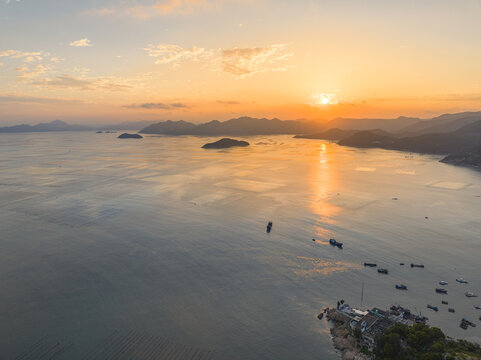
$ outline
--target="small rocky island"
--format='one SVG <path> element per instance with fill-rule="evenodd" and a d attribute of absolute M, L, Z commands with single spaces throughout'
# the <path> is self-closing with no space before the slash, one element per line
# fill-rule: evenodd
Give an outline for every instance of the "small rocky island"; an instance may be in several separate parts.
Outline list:
<path fill-rule="evenodd" d="M 117 137 L 120 139 L 141 139 L 144 138 L 140 135 L 138 134 L 134 134 L 124 133 Z"/>
<path fill-rule="evenodd" d="M 248 142 L 228 138 L 224 138 L 222 139 L 212 143 L 208 143 L 202 146 L 202 148 L 207 149 L 222 149 L 234 147 L 246 147 L 250 145 Z"/>

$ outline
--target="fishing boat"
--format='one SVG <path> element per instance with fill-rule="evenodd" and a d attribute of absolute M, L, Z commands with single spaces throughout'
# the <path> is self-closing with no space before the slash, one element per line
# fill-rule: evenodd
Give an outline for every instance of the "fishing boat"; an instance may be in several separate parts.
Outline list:
<path fill-rule="evenodd" d="M 460 283 L 467 284 L 468 282 L 468 281 L 462 278 L 457 278 L 456 281 Z"/>
<path fill-rule="evenodd" d="M 468 326 L 475 327 L 476 327 L 476 324 L 475 324 L 471 322 L 465 318 L 464 317 L 461 321 L 460 327 L 465 330 L 466 330 Z"/>
<path fill-rule="evenodd" d="M 375 263 L 364 263 L 364 266 L 367 267 L 377 267 L 377 264 Z"/>
<path fill-rule="evenodd" d="M 403 290 L 407 290 L 407 286 L 402 284 L 398 285 L 396 283 L 395 287 L 396 289 Z"/>
<path fill-rule="evenodd" d="M 443 285 L 448 285 L 448 282 L 444 281 L 440 281 L 439 284 L 445 286 Z"/>
<path fill-rule="evenodd" d="M 428 308 L 437 312 L 439 310 L 438 307 L 434 306 L 428 304 L 427 307 Z"/>
<path fill-rule="evenodd" d="M 386 269 L 380 268 L 376 271 L 378 271 L 378 273 L 384 274 L 388 274 L 388 270 Z"/>
<path fill-rule="evenodd" d="M 437 288 L 435 289 L 436 293 L 443 294 L 447 294 L 447 290 L 442 288 Z"/>
<path fill-rule="evenodd" d="M 479 296 L 471 292 L 467 292 L 466 291 L 465 296 L 470 298 L 473 297 L 477 297 Z"/>
<path fill-rule="evenodd" d="M 448 311 L 451 313 L 455 313 L 455 309 L 453 308 L 448 308 Z"/>
<path fill-rule="evenodd" d="M 420 268 L 424 268 L 424 265 L 420 264 L 415 264 L 411 263 L 411 268 L 415 268 L 413 267 Z"/>
<path fill-rule="evenodd" d="M 339 242 L 332 238 L 329 241 L 330 244 L 334 246 L 336 246 L 341 249 L 342 249 L 343 245 L 343 244 Z"/>
<path fill-rule="evenodd" d="M 449 303 L 446 301 L 442 300 L 441 302 L 442 304 L 446 305 Z"/>
<path fill-rule="evenodd" d="M 272 221 L 269 221 L 267 227 L 267 233 L 270 233 L 273 225 Z"/>
<path fill-rule="evenodd" d="M 481 310 L 481 306 L 475 305 L 477 306 L 474 306 L 475 309 L 480 310 Z"/>

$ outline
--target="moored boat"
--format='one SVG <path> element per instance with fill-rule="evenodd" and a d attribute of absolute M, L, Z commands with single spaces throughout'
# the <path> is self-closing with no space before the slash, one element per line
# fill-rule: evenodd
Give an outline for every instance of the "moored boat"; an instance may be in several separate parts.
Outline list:
<path fill-rule="evenodd" d="M 424 265 L 420 264 L 415 264 L 411 263 L 411 268 L 415 268 L 413 267 L 420 268 L 424 268 Z"/>
<path fill-rule="evenodd" d="M 342 249 L 343 245 L 343 244 L 339 242 L 332 238 L 329 241 L 330 244 L 334 246 L 336 246 L 341 249 Z"/>
<path fill-rule="evenodd" d="M 453 308 L 448 308 L 448 311 L 451 313 L 455 313 L 455 309 Z"/>
<path fill-rule="evenodd" d="M 467 292 L 466 291 L 465 296 L 470 298 L 473 297 L 478 297 L 478 295 L 471 292 Z"/>
<path fill-rule="evenodd" d="M 377 264 L 375 263 L 366 263 L 365 261 L 364 266 L 367 267 L 377 267 Z"/>
<path fill-rule="evenodd" d="M 442 304 L 446 305 L 449 303 L 446 301 L 442 300 L 441 302 Z"/>
<path fill-rule="evenodd" d="M 460 283 L 467 284 L 468 282 L 468 281 L 462 278 L 457 278 L 456 281 Z"/>
<path fill-rule="evenodd" d="M 267 227 L 267 233 L 270 233 L 273 225 L 272 221 L 269 221 Z"/>
<path fill-rule="evenodd" d="M 379 268 L 377 269 L 378 273 L 384 274 L 388 274 L 388 270 L 387 269 Z"/>
<path fill-rule="evenodd" d="M 438 307 L 434 306 L 428 304 L 427 307 L 428 308 L 437 312 L 439 310 Z"/>
<path fill-rule="evenodd" d="M 447 294 L 447 290 L 442 288 L 437 288 L 435 289 L 436 293 L 443 294 Z"/>
<path fill-rule="evenodd" d="M 396 289 L 403 290 L 407 290 L 407 286 L 402 284 L 398 285 L 396 283 L 395 287 Z"/>
<path fill-rule="evenodd" d="M 439 284 L 442 285 L 448 285 L 448 282 L 444 281 L 440 281 Z"/>

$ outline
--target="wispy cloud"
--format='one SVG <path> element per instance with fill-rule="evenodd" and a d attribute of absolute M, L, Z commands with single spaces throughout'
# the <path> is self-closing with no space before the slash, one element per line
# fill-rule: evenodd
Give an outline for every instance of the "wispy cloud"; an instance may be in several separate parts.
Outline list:
<path fill-rule="evenodd" d="M 83 101 L 77 100 L 59 99 L 55 98 L 37 97 L 33 96 L 13 95 L 0 95 L 0 103 L 26 103 L 33 104 L 66 103 L 80 103 Z"/>
<path fill-rule="evenodd" d="M 221 105 L 225 105 L 228 106 L 233 105 L 237 105 L 242 104 L 241 102 L 233 100 L 217 100 L 216 102 Z"/>
<path fill-rule="evenodd" d="M 223 71 L 239 77 L 246 77 L 257 73 L 275 71 L 286 71 L 293 67 L 285 63 L 294 54 L 287 51 L 287 46 L 284 44 L 278 44 L 265 47 L 243 48 L 237 48 L 222 50 L 221 67 Z"/>
<path fill-rule="evenodd" d="M 82 38 L 84 39 L 77 40 L 70 43 L 69 45 L 73 47 L 88 47 L 92 46 L 92 45 L 91 41 L 87 38 Z"/>
<path fill-rule="evenodd" d="M 152 103 L 134 104 L 130 105 L 126 105 L 123 107 L 134 109 L 160 109 L 167 110 L 188 108 L 189 106 L 185 104 L 181 103 L 166 103 L 158 102 L 154 103 L 150 102 Z"/>
<path fill-rule="evenodd" d="M 0 51 L 0 57 L 9 57 L 15 59 L 22 59 L 27 62 L 40 61 L 42 60 L 44 56 L 48 56 L 49 54 L 41 51 L 35 52 L 25 52 L 11 49 L 9 50 Z"/>
<path fill-rule="evenodd" d="M 9 4 L 11 1 L 12 0 L 5 0 L 6 4 Z M 15 0 L 16 2 L 20 2 L 22 0 Z"/>
<path fill-rule="evenodd" d="M 143 50 L 147 51 L 149 56 L 156 58 L 155 64 L 164 64 L 173 63 L 176 65 L 181 61 L 197 61 L 203 58 L 206 58 L 212 55 L 212 51 L 202 48 L 198 47 L 194 47 L 187 49 L 177 45 L 167 44 L 163 44 L 155 45 L 151 44 Z"/>
<path fill-rule="evenodd" d="M 101 16 L 123 16 L 139 18 L 149 18 L 158 15 L 180 14 L 183 15 L 190 14 L 199 9 L 205 8 L 211 5 L 212 0 L 158 0 L 152 4 L 144 5 L 140 4 L 136 1 L 131 1 L 131 5 L 122 5 L 104 8 L 94 9 L 87 10 L 87 14 Z"/>
<path fill-rule="evenodd" d="M 29 83 L 31 84 L 40 87 L 52 89 L 70 89 L 87 91 L 88 90 L 99 90 L 122 91 L 131 88 L 131 86 L 117 82 L 107 78 L 86 78 L 73 76 L 64 74 L 53 78 L 40 78 Z"/>
<path fill-rule="evenodd" d="M 30 67 L 26 65 L 20 66 L 14 69 L 17 73 L 17 78 L 19 81 L 26 82 L 39 76 L 46 74 L 50 69 L 50 67 L 42 64 L 37 64 L 36 66 Z"/>
<path fill-rule="evenodd" d="M 209 49 L 195 46 L 189 49 L 184 48 L 178 45 L 170 44 L 163 44 L 155 45 L 151 44 L 144 49 L 149 56 L 156 58 L 155 64 L 173 64 L 177 66 L 182 62 L 189 61 L 211 60 L 211 64 L 215 70 L 220 70 L 240 78 L 244 78 L 257 73 L 286 71 L 292 68 L 288 63 L 289 58 L 293 56 L 293 52 L 289 52 L 286 44 L 280 44 L 263 47 L 223 49 Z"/>

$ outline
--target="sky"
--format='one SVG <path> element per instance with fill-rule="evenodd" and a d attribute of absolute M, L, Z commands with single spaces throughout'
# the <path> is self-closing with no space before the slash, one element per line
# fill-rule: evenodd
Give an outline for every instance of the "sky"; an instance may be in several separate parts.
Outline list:
<path fill-rule="evenodd" d="M 131 0 L 0 0 L 0 125 L 41 122 L 59 119 L 74 123 L 103 124 L 124 121 L 181 119 L 196 122 L 247 116 L 289 119 L 331 119 L 337 117 L 383 117 L 412 116 L 428 118 L 444 113 L 481 110 L 481 0 Z"/>

